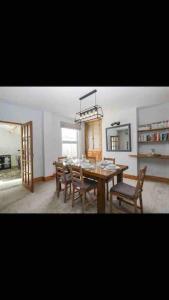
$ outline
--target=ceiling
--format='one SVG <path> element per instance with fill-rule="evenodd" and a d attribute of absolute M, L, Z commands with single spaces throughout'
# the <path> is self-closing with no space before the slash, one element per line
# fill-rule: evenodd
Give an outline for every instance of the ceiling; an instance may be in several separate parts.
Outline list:
<path fill-rule="evenodd" d="M 85 94 L 93 90 L 93 89 L 97 89 L 96 99 L 97 103 L 103 107 L 103 109 L 112 109 L 116 110 L 129 108 L 132 107 L 136 107 L 149 106 L 154 104 L 158 104 L 162 103 L 169 102 L 169 87 L 0 87 L 0 101 L 14 104 L 23 105 L 31 108 L 56 112 L 62 115 L 65 115 L 69 117 L 74 117 L 75 112 L 79 111 L 80 102 L 78 99 Z M 94 99 L 95 95 L 94 94 L 89 97 L 83 100 L 82 101 L 82 108 L 94 104 Z"/>

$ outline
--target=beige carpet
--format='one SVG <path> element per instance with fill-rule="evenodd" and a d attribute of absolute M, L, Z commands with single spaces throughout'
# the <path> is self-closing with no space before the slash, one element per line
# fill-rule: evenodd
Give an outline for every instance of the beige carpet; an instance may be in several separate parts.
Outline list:
<path fill-rule="evenodd" d="M 20 183 L 20 181 L 13 182 L 13 186 L 8 185 L 8 186 L 1 188 L 0 186 L 0 212 L 3 213 L 81 213 L 81 204 L 79 200 L 72 209 L 71 205 L 71 201 L 70 200 L 65 203 L 64 204 L 62 194 L 59 199 L 56 197 L 55 184 L 55 180 L 50 180 L 52 181 L 36 183 L 35 188 L 35 192 L 31 193 L 24 188 Z M 165 184 L 149 182 L 145 182 L 144 186 L 143 197 L 144 213 L 169 213 L 169 185 Z M 134 210 L 132 207 L 123 204 L 122 209 L 119 210 L 118 203 L 114 199 L 114 213 L 130 213 Z M 86 213 L 97 213 L 96 204 L 95 206 L 89 207 Z M 130 184 L 135 185 L 135 181 L 129 180 L 124 181 Z M 106 212 L 109 213 L 109 204 L 107 201 L 106 208 Z"/>
<path fill-rule="evenodd" d="M 0 181 L 5 181 L 13 179 L 21 178 L 21 170 L 16 167 L 12 167 L 11 169 L 1 170 L 0 171 Z"/>

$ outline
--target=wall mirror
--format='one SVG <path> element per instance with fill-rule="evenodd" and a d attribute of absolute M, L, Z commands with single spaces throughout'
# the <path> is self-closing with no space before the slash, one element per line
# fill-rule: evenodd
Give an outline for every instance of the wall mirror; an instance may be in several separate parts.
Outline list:
<path fill-rule="evenodd" d="M 109 151 L 126 151 L 130 152 L 131 150 L 131 131 L 130 124 L 126 124 L 122 125 L 106 128 L 106 150 Z"/>

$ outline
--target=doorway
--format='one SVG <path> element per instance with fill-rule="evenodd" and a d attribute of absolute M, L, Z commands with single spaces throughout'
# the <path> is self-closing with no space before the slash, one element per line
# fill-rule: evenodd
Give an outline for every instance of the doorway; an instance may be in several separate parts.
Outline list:
<path fill-rule="evenodd" d="M 2 190 L 10 188 L 22 184 L 21 173 L 21 125 L 19 124 L 14 124 L 10 123 L 0 122 L 0 190 Z"/>
<path fill-rule="evenodd" d="M 32 123 L 31 121 L 24 124 L 8 122 L 4 121 L 0 121 L 0 191 L 3 190 L 18 186 L 19 185 L 23 185 L 32 192 L 34 191 L 33 184 L 33 151 L 32 128 Z"/>

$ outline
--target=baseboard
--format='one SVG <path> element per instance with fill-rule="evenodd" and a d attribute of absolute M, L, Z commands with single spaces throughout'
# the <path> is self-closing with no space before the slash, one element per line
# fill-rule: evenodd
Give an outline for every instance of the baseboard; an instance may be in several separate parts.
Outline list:
<path fill-rule="evenodd" d="M 33 181 L 35 183 L 42 181 L 43 181 L 43 178 L 45 177 L 36 177 L 38 178 L 34 178 Z"/>
<path fill-rule="evenodd" d="M 47 181 L 51 180 L 55 178 L 55 175 L 50 175 L 52 176 L 42 177 L 44 176 L 40 177 L 34 178 L 33 182 L 36 183 L 42 181 Z"/>
<path fill-rule="evenodd" d="M 145 179 L 146 181 L 159 182 L 165 183 L 169 184 L 169 178 L 155 176 L 147 175 L 146 174 Z M 40 177 L 34 178 L 34 183 L 42 181 L 46 181 L 53 180 L 55 178 L 55 174 L 53 175 L 52 175 L 45 177 Z M 126 174 L 124 172 L 123 176 L 124 178 L 133 180 L 137 180 L 137 176 L 136 175 Z"/>
<path fill-rule="evenodd" d="M 147 175 L 145 177 L 145 181 L 160 182 L 169 184 L 169 178 L 155 176 Z M 138 177 L 135 175 L 127 174 L 123 174 L 123 177 L 129 179 L 133 180 L 137 180 Z"/>
<path fill-rule="evenodd" d="M 137 176 L 136 175 L 126 174 L 124 172 L 123 177 L 125 178 L 133 180 L 137 180 Z"/>
<path fill-rule="evenodd" d="M 51 176 L 43 177 L 43 181 L 47 181 L 51 180 L 55 178 L 55 175 L 49 175 Z"/>
<path fill-rule="evenodd" d="M 146 181 L 160 182 L 169 184 L 169 178 L 161 177 L 154 176 L 148 175 L 146 175 L 145 178 Z"/>

